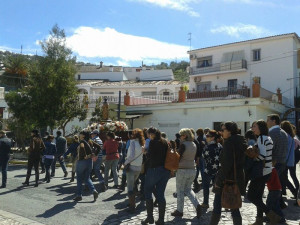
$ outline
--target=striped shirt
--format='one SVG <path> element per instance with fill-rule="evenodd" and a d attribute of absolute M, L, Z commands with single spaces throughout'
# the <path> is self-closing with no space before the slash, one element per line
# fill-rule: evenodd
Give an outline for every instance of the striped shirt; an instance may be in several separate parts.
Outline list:
<path fill-rule="evenodd" d="M 263 170 L 263 176 L 270 174 L 272 171 L 272 157 L 273 143 L 272 139 L 268 136 L 264 136 L 264 135 L 258 137 L 257 142 L 258 148 L 260 152 L 260 155 L 255 159 L 259 161 L 264 161 L 265 165 L 264 169 Z"/>
<path fill-rule="evenodd" d="M 103 151 L 103 143 L 101 139 L 97 136 L 91 140 L 93 140 L 93 141 L 100 145 L 101 149 L 99 152 L 98 157 L 101 158 L 102 158 L 103 154 L 102 149 Z"/>

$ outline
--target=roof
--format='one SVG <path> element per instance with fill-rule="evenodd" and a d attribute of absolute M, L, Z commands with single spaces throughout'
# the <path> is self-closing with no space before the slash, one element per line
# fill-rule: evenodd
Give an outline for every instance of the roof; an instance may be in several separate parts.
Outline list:
<path fill-rule="evenodd" d="M 111 67 L 109 66 L 104 66 L 101 68 L 100 69 L 99 65 L 83 65 L 85 66 L 78 65 L 79 69 L 78 68 L 78 73 L 95 72 L 109 72 L 109 71 Z M 121 72 L 123 70 L 122 66 L 112 66 L 114 72 Z"/>
<path fill-rule="evenodd" d="M 100 86 L 106 87 L 110 86 L 111 87 L 130 86 L 149 86 L 154 85 L 152 86 L 163 85 L 180 85 L 184 84 L 180 81 L 173 80 L 167 81 L 123 81 L 109 82 L 101 80 L 97 81 L 87 80 L 85 81 L 80 81 L 79 84 L 82 85 L 90 85 L 94 87 L 102 87 Z"/>
<path fill-rule="evenodd" d="M 195 51 L 207 49 L 212 48 L 224 46 L 238 44 L 248 42 L 253 42 L 262 40 L 271 39 L 281 38 L 285 36 L 292 36 L 296 37 L 300 42 L 300 39 L 296 32 L 292 33 L 288 33 L 284 34 L 276 35 L 265 37 L 260 38 L 252 39 L 236 42 L 229 43 L 217 45 L 208 47 L 200 48 L 188 51 L 188 53 Z"/>

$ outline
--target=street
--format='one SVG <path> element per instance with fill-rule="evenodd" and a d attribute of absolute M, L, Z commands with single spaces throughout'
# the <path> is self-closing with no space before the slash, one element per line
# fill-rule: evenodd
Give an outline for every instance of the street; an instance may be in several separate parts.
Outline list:
<path fill-rule="evenodd" d="M 23 223 L 19 223 L 8 218 L 4 213 L 7 212 L 44 224 L 136 224 L 140 224 L 140 221 L 146 217 L 144 202 L 137 201 L 137 210 L 135 214 L 128 214 L 126 211 L 126 192 L 121 192 L 115 189 L 109 189 L 104 193 L 100 193 L 99 197 L 95 203 L 93 201 L 93 196 L 84 191 L 83 200 L 75 203 L 72 199 L 76 190 L 76 182 L 69 183 L 70 177 L 64 178 L 61 168 L 57 168 L 56 175 L 49 184 L 42 182 L 44 174 L 40 176 L 41 179 L 39 187 L 34 188 L 34 175 L 31 176 L 31 181 L 30 186 L 24 187 L 21 183 L 25 181 L 26 167 L 22 165 L 9 165 L 7 189 L 0 189 L 0 224 L 34 224 L 33 222 Z M 167 203 L 166 216 L 166 224 L 209 224 L 209 220 L 211 213 L 214 194 L 210 194 L 210 207 L 205 214 L 203 209 L 203 215 L 199 221 L 196 217 L 196 213 L 189 200 L 185 199 L 184 217 L 180 219 L 169 216 L 176 208 L 176 198 L 172 197 L 175 190 L 175 178 L 171 178 L 168 184 L 166 192 Z M 288 191 L 287 202 L 289 206 L 285 211 L 288 225 L 299 225 L 300 217 L 300 207 L 293 206 L 295 200 L 290 198 L 291 194 Z M 243 224 L 248 224 L 255 221 L 256 209 L 252 204 L 244 200 L 241 212 L 243 219 Z M 230 213 L 222 212 L 222 220 L 219 224 L 232 224 Z M 197 195 L 201 203 L 202 201 L 202 189 Z M 157 208 L 154 209 L 155 219 L 158 215 Z M 99 189 L 98 182 L 94 182 L 98 191 Z M 300 168 L 297 168 L 299 176 Z M 114 186 L 111 182 L 109 186 Z"/>

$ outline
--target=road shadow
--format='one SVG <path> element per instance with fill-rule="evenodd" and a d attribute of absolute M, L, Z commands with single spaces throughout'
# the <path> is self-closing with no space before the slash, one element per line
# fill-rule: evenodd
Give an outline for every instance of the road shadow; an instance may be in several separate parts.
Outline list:
<path fill-rule="evenodd" d="M 67 210 L 73 209 L 74 207 L 74 206 L 78 203 L 74 201 L 72 202 L 66 202 L 58 204 L 57 204 L 51 208 L 47 210 L 43 213 L 39 215 L 35 216 L 37 217 L 48 218 L 55 216 L 57 214 Z"/>
<path fill-rule="evenodd" d="M 126 198 L 127 195 L 123 192 L 117 191 L 119 192 L 117 192 L 108 198 L 106 199 L 104 199 L 101 201 L 105 202 L 117 200 L 120 200 Z"/>
<path fill-rule="evenodd" d="M 294 203 L 296 203 L 296 200 L 294 199 L 287 199 L 286 201 L 288 205 L 288 207 L 287 208 L 282 210 L 287 220 L 298 221 L 300 221 L 300 208 L 299 206 L 295 206 Z"/>

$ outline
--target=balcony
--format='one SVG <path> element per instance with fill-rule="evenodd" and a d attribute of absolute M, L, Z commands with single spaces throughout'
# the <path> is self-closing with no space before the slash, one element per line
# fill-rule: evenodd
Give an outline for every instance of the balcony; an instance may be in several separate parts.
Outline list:
<path fill-rule="evenodd" d="M 233 72 L 247 69 L 247 61 L 245 60 L 240 60 L 238 61 L 227 62 L 212 64 L 211 66 L 203 67 L 191 67 L 190 70 L 190 75 L 208 74 L 211 73 L 222 73 Z"/>
<path fill-rule="evenodd" d="M 202 101 L 219 100 L 234 99 L 238 99 L 250 97 L 250 88 L 246 87 L 240 87 L 238 88 L 223 88 L 216 90 L 204 91 L 193 93 L 187 93 L 187 100 L 185 100 L 189 102 L 196 101 Z"/>

